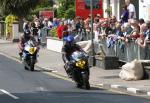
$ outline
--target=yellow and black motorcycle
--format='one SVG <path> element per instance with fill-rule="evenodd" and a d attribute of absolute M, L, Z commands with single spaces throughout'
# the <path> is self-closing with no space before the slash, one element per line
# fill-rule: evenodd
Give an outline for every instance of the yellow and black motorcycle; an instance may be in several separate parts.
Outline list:
<path fill-rule="evenodd" d="M 34 42 L 33 40 L 29 40 L 29 41 L 25 43 L 25 46 L 23 52 L 23 56 L 22 57 L 25 70 L 27 70 L 34 71 L 34 67 L 36 62 L 37 62 L 37 47 Z"/>
<path fill-rule="evenodd" d="M 85 52 L 81 51 L 75 51 L 71 54 L 70 59 L 70 64 L 71 62 L 70 67 L 72 71 L 71 75 L 72 73 L 72 78 L 76 83 L 77 87 L 81 88 L 84 87 L 86 89 L 90 89 L 89 78 L 89 67 L 88 60 L 88 56 Z"/>

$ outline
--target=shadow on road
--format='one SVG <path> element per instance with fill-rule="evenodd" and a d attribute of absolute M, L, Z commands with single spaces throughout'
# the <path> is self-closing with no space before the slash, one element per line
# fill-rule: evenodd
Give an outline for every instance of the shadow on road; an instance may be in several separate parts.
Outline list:
<path fill-rule="evenodd" d="M 0 94 L 0 103 L 149 103 L 149 100 L 147 99 L 142 98 L 138 97 L 130 96 L 122 94 L 123 95 L 111 93 L 107 93 L 103 91 L 96 92 L 86 91 L 80 91 L 76 92 L 70 91 L 65 91 L 59 90 L 61 91 L 39 91 L 24 93 L 14 93 L 12 94 L 16 96 L 20 99 L 16 100 L 14 99 L 9 96 L 4 94 Z"/>

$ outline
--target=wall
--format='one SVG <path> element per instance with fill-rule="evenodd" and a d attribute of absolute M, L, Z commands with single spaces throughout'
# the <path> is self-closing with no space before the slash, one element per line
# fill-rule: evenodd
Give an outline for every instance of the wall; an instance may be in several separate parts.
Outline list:
<path fill-rule="evenodd" d="M 140 7 L 139 12 L 139 18 L 144 18 L 142 19 L 148 20 L 149 19 L 150 21 L 150 0 L 139 0 L 139 9 Z"/>
<path fill-rule="evenodd" d="M 50 37 L 48 37 L 47 40 L 47 49 L 50 50 L 57 52 L 59 52 L 60 53 L 63 45 L 63 41 L 57 40 L 59 39 L 54 39 Z"/>
<path fill-rule="evenodd" d="M 116 17 L 119 21 L 120 17 L 120 0 L 103 0 L 103 9 L 104 13 L 103 11 L 104 15 L 103 13 L 105 19 L 106 18 L 108 17 L 106 13 L 105 14 L 105 10 L 110 6 L 112 7 L 112 15 L 116 16 Z"/>

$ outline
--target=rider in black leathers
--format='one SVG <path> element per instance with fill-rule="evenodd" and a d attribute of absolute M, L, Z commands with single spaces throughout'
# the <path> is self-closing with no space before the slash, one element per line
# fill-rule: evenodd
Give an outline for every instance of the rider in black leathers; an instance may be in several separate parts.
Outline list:
<path fill-rule="evenodd" d="M 77 50 L 77 51 L 81 51 L 82 50 L 80 46 L 75 43 L 74 38 L 72 35 L 69 35 L 65 37 L 64 37 L 63 41 L 64 39 L 64 44 L 62 48 L 62 58 L 65 64 L 65 66 L 64 67 L 69 77 L 71 77 L 71 70 L 72 72 L 71 68 L 70 57 L 73 52 Z"/>

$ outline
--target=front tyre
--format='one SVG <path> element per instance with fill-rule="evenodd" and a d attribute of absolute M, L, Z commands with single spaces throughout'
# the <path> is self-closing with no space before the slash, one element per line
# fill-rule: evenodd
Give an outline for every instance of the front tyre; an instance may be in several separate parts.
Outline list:
<path fill-rule="evenodd" d="M 37 60 L 33 57 L 29 58 L 31 59 L 30 62 L 29 67 L 30 69 L 28 70 L 33 71 L 34 71 L 35 60 Z"/>
<path fill-rule="evenodd" d="M 26 70 L 29 70 L 28 67 L 24 66 L 25 71 Z"/>
<path fill-rule="evenodd" d="M 85 87 L 88 91 L 90 89 L 90 85 L 88 80 L 85 84 Z"/>
<path fill-rule="evenodd" d="M 89 90 L 90 88 L 89 77 L 88 73 L 83 73 L 82 76 L 83 84 L 85 88 L 85 89 Z"/>
<path fill-rule="evenodd" d="M 34 71 L 34 64 L 30 64 L 30 71 Z"/>

